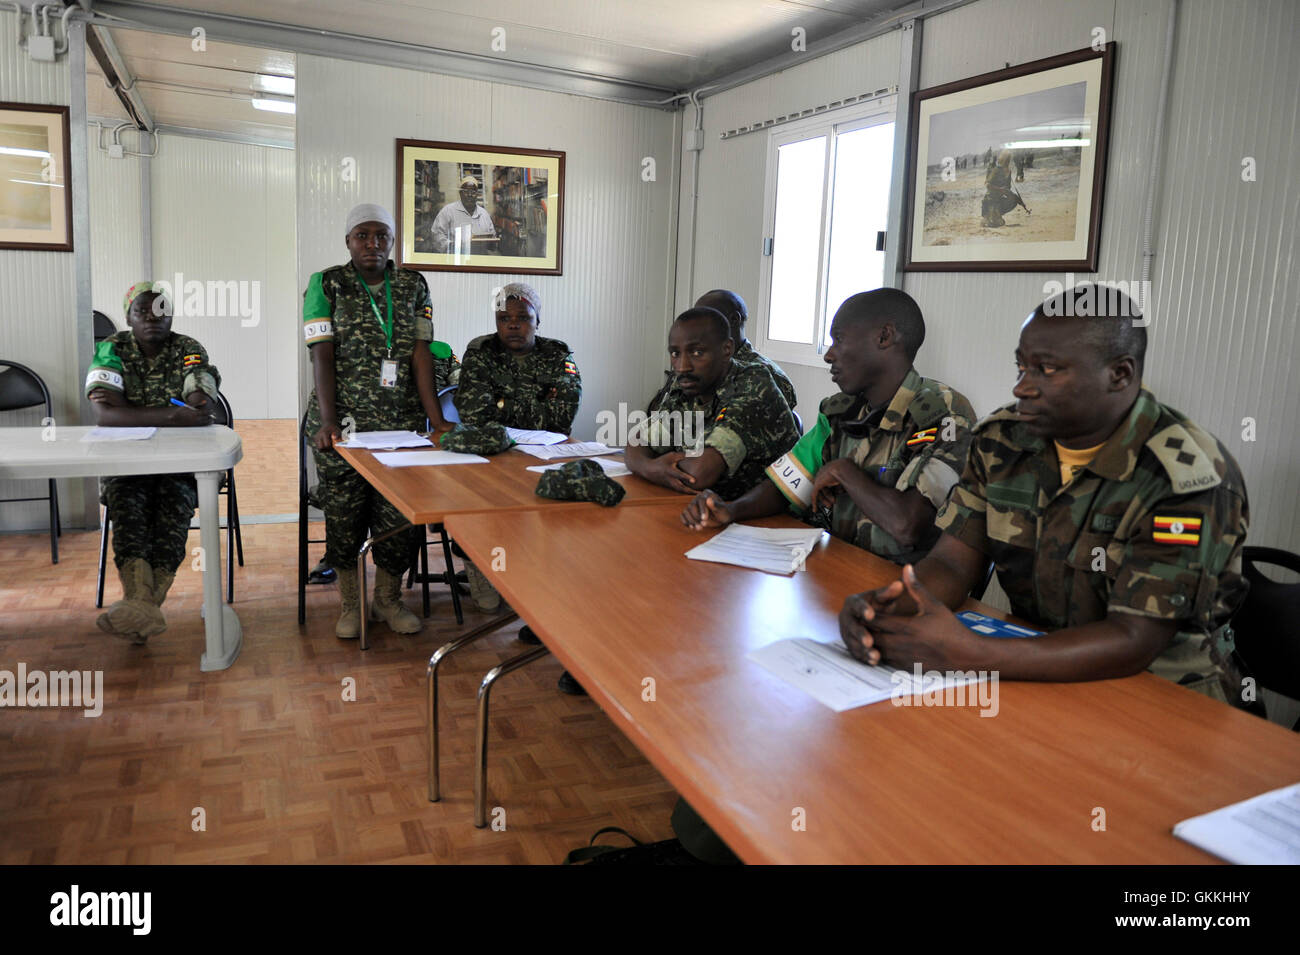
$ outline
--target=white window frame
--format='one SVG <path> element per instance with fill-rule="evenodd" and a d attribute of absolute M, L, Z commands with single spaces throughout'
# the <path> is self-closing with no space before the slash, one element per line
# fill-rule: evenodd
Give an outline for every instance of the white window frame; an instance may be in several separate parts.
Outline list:
<path fill-rule="evenodd" d="M 868 102 L 825 112 L 772 129 L 768 135 L 764 197 L 764 216 L 760 271 L 760 296 L 757 322 L 750 323 L 757 346 L 764 355 L 778 362 L 821 367 L 825 349 L 822 345 L 831 316 L 825 314 L 828 276 L 826 266 L 831 224 L 828 205 L 835 174 L 835 138 L 836 134 L 893 122 L 897 136 L 897 95 L 891 94 Z M 818 292 L 812 344 L 796 343 L 768 338 L 773 256 L 766 251 L 775 231 L 778 150 L 781 146 L 815 137 L 820 134 L 827 137 L 822 199 L 822 224 L 818 256 Z M 883 281 L 888 285 L 892 277 L 886 274 Z"/>

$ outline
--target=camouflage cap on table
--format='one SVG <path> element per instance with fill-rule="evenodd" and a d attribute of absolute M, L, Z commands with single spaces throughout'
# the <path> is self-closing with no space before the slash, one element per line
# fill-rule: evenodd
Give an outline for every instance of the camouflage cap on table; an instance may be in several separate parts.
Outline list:
<path fill-rule="evenodd" d="M 497 422 L 486 422 L 478 426 L 459 424 L 454 430 L 443 435 L 440 442 L 441 449 L 458 452 L 490 455 L 499 453 L 509 449 L 513 443 L 506 431 L 505 426 Z"/>
<path fill-rule="evenodd" d="M 625 489 L 616 481 L 606 476 L 599 465 L 588 459 L 566 462 L 560 468 L 543 473 L 535 492 L 539 496 L 560 500 L 591 501 L 607 507 L 617 505 L 625 495 Z"/>

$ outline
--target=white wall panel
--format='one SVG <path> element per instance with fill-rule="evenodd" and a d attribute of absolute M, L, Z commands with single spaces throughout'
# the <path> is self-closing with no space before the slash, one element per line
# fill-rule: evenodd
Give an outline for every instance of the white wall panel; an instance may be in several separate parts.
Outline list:
<path fill-rule="evenodd" d="M 296 393 L 293 380 L 299 336 L 295 248 L 295 161 L 289 150 L 163 134 L 152 171 L 153 189 L 152 205 L 154 280 L 174 282 L 178 273 L 189 281 L 248 283 L 248 304 L 257 303 L 256 315 L 185 315 L 181 295 L 177 292 L 175 330 L 194 337 L 203 344 L 222 375 L 222 388 L 237 419 L 295 417 Z"/>
<path fill-rule="evenodd" d="M 298 57 L 298 241 L 300 286 L 311 273 L 348 260 L 343 238 L 345 213 L 357 202 L 374 201 L 393 209 L 396 198 L 394 140 L 408 138 L 564 150 L 567 154 L 563 276 L 529 278 L 543 296 L 541 335 L 567 340 L 583 373 L 584 393 L 574 432 L 592 437 L 597 411 L 644 400 L 657 384 L 659 360 L 647 354 L 647 343 L 664 338 L 668 308 L 665 279 L 672 212 L 673 117 L 670 113 L 573 96 L 379 66 L 307 56 Z M 437 337 L 450 343 L 459 356 L 470 338 L 493 330 L 491 290 L 513 279 L 507 274 L 427 272 Z M 305 348 L 299 347 L 300 384 L 304 400 L 313 383 Z M 657 182 L 641 181 L 641 160 L 648 155 L 657 158 Z M 343 180 L 343 158 L 356 159 L 356 181 Z"/>
<path fill-rule="evenodd" d="M 90 218 L 92 241 L 92 296 L 94 308 L 109 316 L 119 328 L 126 328 L 122 304 L 123 296 L 131 285 L 148 277 L 149 270 L 142 261 L 141 181 L 140 160 L 131 156 L 113 160 L 96 147 L 95 131 L 91 128 L 89 154 Z"/>
<path fill-rule="evenodd" d="M 0 358 L 25 364 L 42 377 L 54 398 L 56 422 L 77 424 L 79 387 L 76 347 L 76 295 L 73 253 L 0 250 Z M 17 46 L 17 17 L 6 10 L 0 13 L 0 101 L 40 104 L 70 104 L 69 70 L 67 56 L 54 63 L 35 63 Z M 47 525 L 48 513 L 45 503 L 0 504 L 0 530 L 37 529 Z M 46 482 L 0 481 L 0 498 L 35 496 L 45 492 Z M 45 411 L 35 409 L 0 413 L 0 427 L 39 425 Z M 79 482 L 59 482 L 65 523 L 77 512 Z M 3 453 L 4 430 L 0 430 L 0 453 Z M 85 237 L 74 235 L 74 243 Z"/>
<path fill-rule="evenodd" d="M 1296 89 L 1300 89 L 1300 6 L 1290 0 L 1183 0 L 1177 36 L 1152 284 L 1153 318 L 1146 382 L 1156 395 L 1215 433 L 1241 463 L 1252 499 L 1251 543 L 1300 549 L 1300 511 L 1294 489 L 1300 481 L 1300 394 L 1296 231 L 1300 201 L 1293 160 L 1298 149 Z M 1093 27 L 1102 27 L 1118 49 L 1098 278 L 1131 281 L 1140 277 L 1143 199 L 1151 158 L 1168 6 L 1157 0 L 982 0 L 924 21 L 920 85 L 930 86 L 1089 45 Z M 855 47 L 854 69 L 806 73 L 822 60 L 705 100 L 705 140 L 694 292 L 722 283 L 757 303 L 764 173 L 763 133 L 718 143 L 715 131 L 894 81 L 900 37 L 895 32 Z M 1046 273 L 908 273 L 903 284 L 927 315 L 928 336 L 917 366 L 965 392 L 980 413 L 1008 400 L 1014 377 L 1012 357 L 1021 320 L 1044 297 L 1044 283 L 1065 277 Z M 805 419 L 832 387 L 823 370 L 789 366 Z M 688 184 L 684 175 L 680 266 L 690 260 L 686 242 Z M 1244 184 L 1240 177 L 1243 156 L 1257 159 L 1258 181 Z M 1257 441 L 1242 441 L 1244 417 L 1257 419 Z"/>

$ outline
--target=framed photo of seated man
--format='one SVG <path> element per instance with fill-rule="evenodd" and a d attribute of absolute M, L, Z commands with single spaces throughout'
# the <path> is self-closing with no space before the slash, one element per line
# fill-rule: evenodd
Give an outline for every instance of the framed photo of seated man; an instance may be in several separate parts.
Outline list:
<path fill-rule="evenodd" d="M 401 139 L 396 144 L 398 196 L 396 205 L 397 243 L 397 265 L 422 270 L 562 275 L 562 250 L 565 152 Z"/>

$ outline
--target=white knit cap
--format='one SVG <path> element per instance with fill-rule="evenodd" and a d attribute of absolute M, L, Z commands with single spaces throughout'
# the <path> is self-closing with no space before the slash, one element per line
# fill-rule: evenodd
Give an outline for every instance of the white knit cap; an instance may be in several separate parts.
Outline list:
<path fill-rule="evenodd" d="M 540 293 L 531 285 L 520 281 L 507 284 L 498 290 L 495 301 L 495 306 L 498 311 L 503 311 L 507 300 L 511 298 L 522 300 L 531 306 L 535 314 L 540 316 L 541 306 Z"/>
<path fill-rule="evenodd" d="M 372 221 L 381 223 L 387 226 L 392 234 L 396 232 L 394 219 L 387 209 L 382 205 L 371 203 L 362 203 L 355 206 L 349 211 L 346 221 L 345 234 L 349 234 L 357 225 Z"/>

